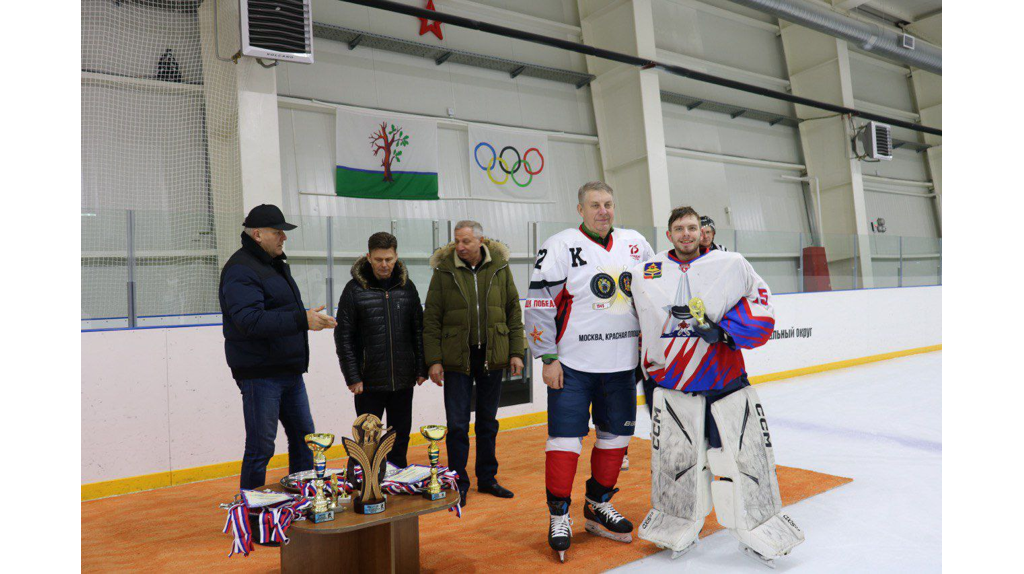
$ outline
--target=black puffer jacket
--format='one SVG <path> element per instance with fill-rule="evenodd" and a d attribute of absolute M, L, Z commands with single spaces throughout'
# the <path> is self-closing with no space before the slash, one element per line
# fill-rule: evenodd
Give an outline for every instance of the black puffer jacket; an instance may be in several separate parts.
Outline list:
<path fill-rule="evenodd" d="M 348 385 L 363 382 L 364 391 L 395 391 L 413 387 L 418 376 L 427 376 L 424 362 L 422 331 L 423 311 L 415 285 L 409 280 L 405 266 L 401 261 L 397 262 L 392 274 L 396 279 L 386 291 L 374 276 L 371 266 L 364 255 L 353 266 L 351 272 L 353 279 L 348 282 L 340 298 L 335 335 L 336 348 L 342 371 Z"/>

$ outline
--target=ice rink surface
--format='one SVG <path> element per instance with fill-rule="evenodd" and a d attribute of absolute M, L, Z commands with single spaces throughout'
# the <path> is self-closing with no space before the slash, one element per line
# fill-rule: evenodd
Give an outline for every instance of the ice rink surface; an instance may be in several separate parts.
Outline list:
<path fill-rule="evenodd" d="M 854 482 L 786 507 L 786 511 L 804 531 L 806 539 L 792 554 L 776 561 L 776 572 L 939 572 L 941 568 L 941 352 L 933 352 L 755 386 L 765 408 L 777 464 L 853 478 Z M 755 572 L 764 574 L 772 570 L 737 551 L 738 541 L 724 529 L 702 540 L 689 553 L 674 561 L 666 551 L 613 570 L 613 572 Z M 638 408 L 637 436 L 649 440 L 650 421 L 646 407 Z M 629 517 L 637 525 L 644 517 Z"/>

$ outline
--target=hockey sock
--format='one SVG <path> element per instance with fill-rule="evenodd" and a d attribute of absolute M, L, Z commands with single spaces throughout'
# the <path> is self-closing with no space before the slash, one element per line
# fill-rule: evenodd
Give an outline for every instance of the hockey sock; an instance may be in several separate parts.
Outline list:
<path fill-rule="evenodd" d="M 564 451 L 552 450 L 546 452 L 546 466 L 545 470 L 546 488 L 550 494 L 560 498 L 570 498 L 573 482 L 577 467 L 579 454 L 571 451 Z"/>
<path fill-rule="evenodd" d="M 591 462 L 592 477 L 603 486 L 609 489 L 615 487 L 631 436 L 617 435 L 598 430 L 596 443 L 592 451 Z"/>
<path fill-rule="evenodd" d="M 618 477 L 621 469 L 623 459 L 626 453 L 626 447 L 607 449 L 595 447 L 592 452 L 591 461 L 591 470 L 593 479 L 605 487 L 609 489 L 613 488 L 617 482 Z"/>
<path fill-rule="evenodd" d="M 546 454 L 545 477 L 548 494 L 561 498 L 567 499 L 571 496 L 572 486 L 578 463 L 579 455 L 582 449 L 582 437 L 549 437 L 546 444 Z"/>

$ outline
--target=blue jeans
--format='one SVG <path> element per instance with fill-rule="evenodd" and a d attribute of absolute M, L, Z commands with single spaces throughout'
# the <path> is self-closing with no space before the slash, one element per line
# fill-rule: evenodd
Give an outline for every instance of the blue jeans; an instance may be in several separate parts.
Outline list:
<path fill-rule="evenodd" d="M 240 480 L 240 489 L 255 489 L 265 484 L 267 466 L 275 450 L 275 442 L 279 419 L 284 428 L 288 439 L 289 469 L 290 473 L 313 469 L 313 454 L 303 441 L 306 434 L 315 432 L 305 386 L 301 374 L 269 378 L 235 380 L 242 394 L 246 435 Z"/>

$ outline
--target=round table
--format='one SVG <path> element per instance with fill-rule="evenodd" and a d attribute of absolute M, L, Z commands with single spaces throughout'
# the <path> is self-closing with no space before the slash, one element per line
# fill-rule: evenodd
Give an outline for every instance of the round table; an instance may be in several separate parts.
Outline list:
<path fill-rule="evenodd" d="M 349 572 L 370 573 L 419 572 L 419 515 L 445 510 L 454 506 L 460 500 L 457 491 L 449 489 L 445 498 L 430 501 L 417 494 L 388 495 L 386 511 L 372 515 L 354 513 L 351 503 L 338 505 L 333 521 L 315 524 L 310 520 L 294 522 L 287 531 L 290 542 L 281 546 L 281 573 L 312 574 L 323 572 Z M 285 491 L 280 484 L 271 484 L 260 488 L 281 492 Z"/>

